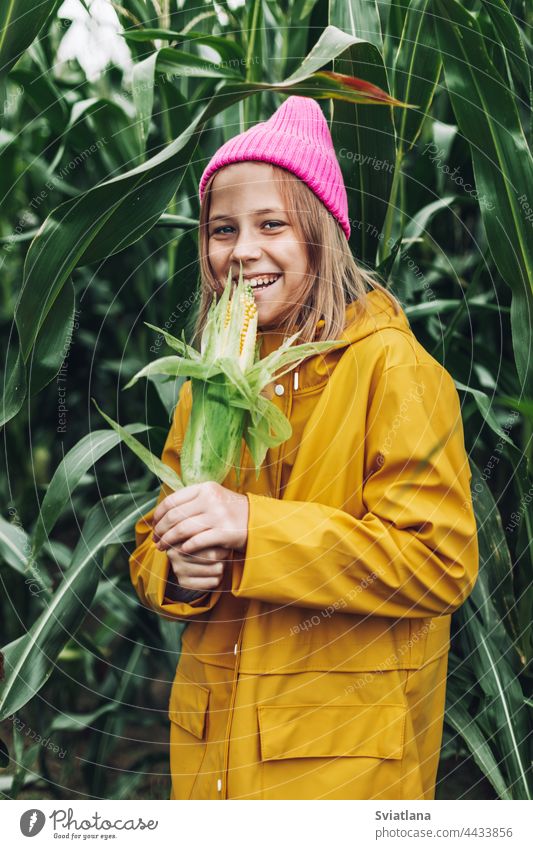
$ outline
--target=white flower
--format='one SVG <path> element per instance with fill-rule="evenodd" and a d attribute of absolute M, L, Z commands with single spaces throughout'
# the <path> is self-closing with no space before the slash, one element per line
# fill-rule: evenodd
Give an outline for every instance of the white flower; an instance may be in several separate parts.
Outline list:
<path fill-rule="evenodd" d="M 130 80 L 133 66 L 131 54 L 126 42 L 119 34 L 122 30 L 119 19 L 109 0 L 88 0 L 90 15 L 79 0 L 64 0 L 58 11 L 58 16 L 73 21 L 59 45 L 56 58 L 59 63 L 72 59 L 77 59 L 88 80 L 92 82 L 98 79 L 110 63 L 123 69 L 126 83 Z"/>

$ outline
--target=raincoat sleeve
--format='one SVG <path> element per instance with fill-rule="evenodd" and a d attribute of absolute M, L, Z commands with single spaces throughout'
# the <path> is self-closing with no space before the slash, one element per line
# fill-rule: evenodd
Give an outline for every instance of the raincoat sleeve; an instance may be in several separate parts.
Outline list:
<path fill-rule="evenodd" d="M 247 493 L 249 504 L 248 540 L 244 555 L 233 563 L 232 592 L 237 596 L 256 598 L 278 605 L 291 604 L 313 608 L 331 608 L 362 615 L 421 617 L 449 614 L 461 606 L 474 587 L 478 569 L 478 539 L 470 489 L 471 471 L 465 449 L 459 399 L 452 377 L 441 365 L 416 363 L 396 365 L 382 371 L 367 406 L 362 497 L 365 511 L 360 515 L 312 501 L 291 501 Z M 353 481 L 361 481 L 361 470 L 354 468 Z"/>
<path fill-rule="evenodd" d="M 136 547 L 129 558 L 130 576 L 134 587 L 142 603 L 161 614 L 181 619 L 191 619 L 210 610 L 221 596 L 221 590 L 206 592 L 192 599 L 192 591 L 178 588 L 174 583 L 167 553 L 157 549 L 153 540 L 151 521 L 157 505 L 173 491 L 163 483 L 156 504 L 152 509 L 138 520 L 135 525 Z M 172 424 L 167 437 L 161 458 L 164 463 L 171 467 L 180 475 L 180 453 L 190 412 L 191 399 L 189 382 L 185 382 L 181 388 L 179 398 L 174 413 Z M 176 600 L 182 595 L 183 600 Z"/>

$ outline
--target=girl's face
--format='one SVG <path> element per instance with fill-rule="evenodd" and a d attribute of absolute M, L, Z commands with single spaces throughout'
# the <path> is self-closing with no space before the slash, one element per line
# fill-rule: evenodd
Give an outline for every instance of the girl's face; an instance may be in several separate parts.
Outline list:
<path fill-rule="evenodd" d="M 269 163 L 253 162 L 232 163 L 220 169 L 213 180 L 208 228 L 208 259 L 215 277 L 223 288 L 226 284 L 229 269 L 237 281 L 241 261 L 244 277 L 251 281 L 258 310 L 258 327 L 276 327 L 287 312 L 296 302 L 300 303 L 308 281 L 306 252 L 293 224 L 293 211 L 286 210 L 273 175 L 273 168 Z"/>

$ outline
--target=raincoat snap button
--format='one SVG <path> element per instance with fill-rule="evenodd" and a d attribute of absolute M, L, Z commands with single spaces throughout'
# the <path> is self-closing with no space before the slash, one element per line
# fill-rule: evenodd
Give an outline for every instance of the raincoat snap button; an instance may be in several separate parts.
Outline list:
<path fill-rule="evenodd" d="M 222 788 L 222 780 L 219 778 L 217 781 L 217 788 L 218 792 L 220 792 Z"/>
<path fill-rule="evenodd" d="M 284 386 L 281 384 L 276 384 L 274 390 L 276 395 L 281 396 L 284 394 Z"/>

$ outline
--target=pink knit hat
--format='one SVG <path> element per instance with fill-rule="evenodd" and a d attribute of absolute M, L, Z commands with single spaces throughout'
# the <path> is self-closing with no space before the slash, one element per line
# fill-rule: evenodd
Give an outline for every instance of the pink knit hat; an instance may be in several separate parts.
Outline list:
<path fill-rule="evenodd" d="M 289 170 L 307 184 L 339 222 L 348 239 L 350 235 L 347 195 L 341 170 L 337 160 L 329 128 L 321 109 L 316 101 L 311 98 L 293 95 L 288 98 L 266 122 L 257 124 L 246 131 L 230 139 L 218 149 L 203 172 L 199 186 L 199 196 L 201 201 L 208 180 L 215 171 L 232 163 L 247 161 L 259 161 L 268 162 Z"/>

